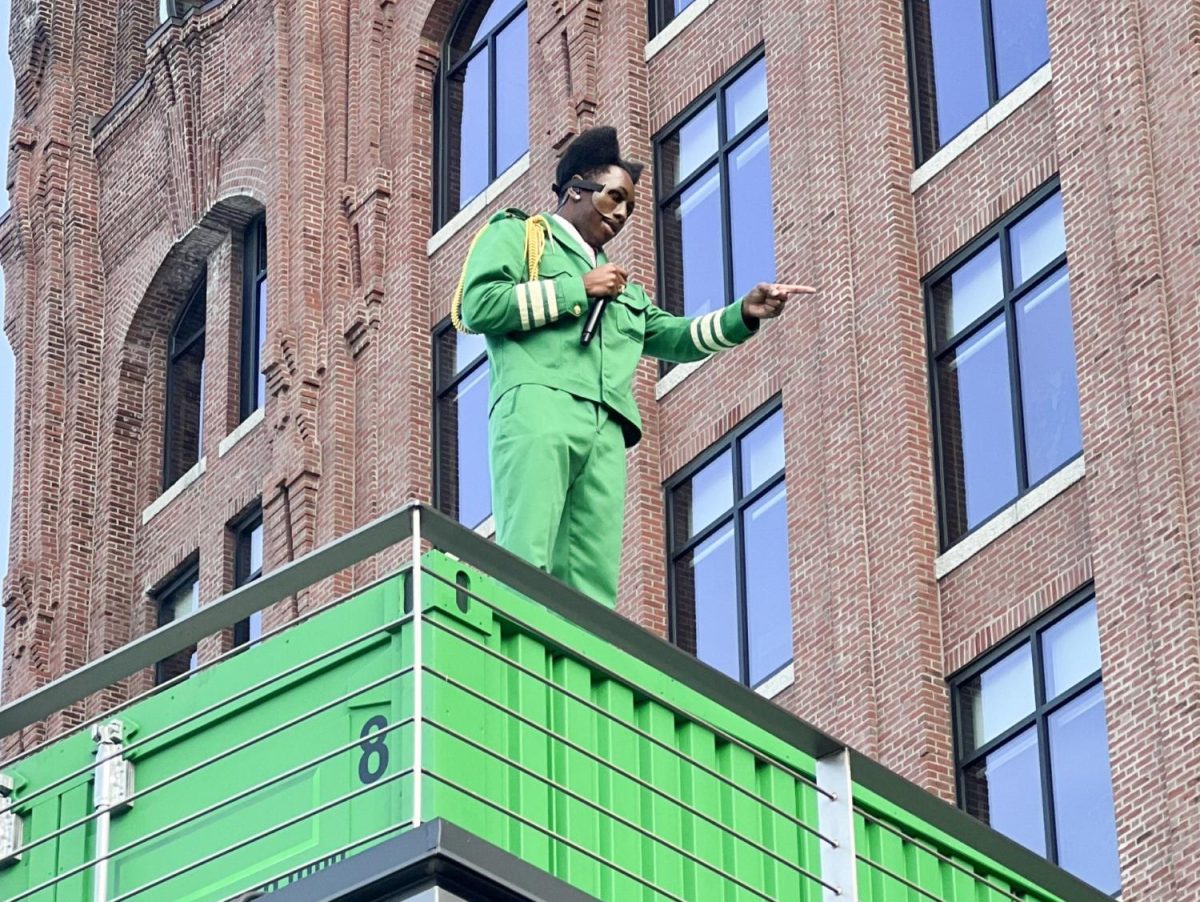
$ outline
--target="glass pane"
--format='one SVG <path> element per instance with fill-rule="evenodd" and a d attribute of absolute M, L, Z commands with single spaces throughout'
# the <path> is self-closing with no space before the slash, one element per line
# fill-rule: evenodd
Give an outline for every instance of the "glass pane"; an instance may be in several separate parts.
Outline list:
<path fill-rule="evenodd" d="M 1041 636 L 1046 694 L 1046 699 L 1050 701 L 1063 692 L 1100 669 L 1100 656 L 1096 606 L 1094 600 L 1088 602 L 1046 630 Z"/>
<path fill-rule="evenodd" d="M 165 487 L 174 483 L 199 461 L 203 426 L 204 339 L 191 343 L 189 348 L 172 362 L 168 376 L 168 420 L 170 431 L 165 437 L 167 463 L 164 475 Z"/>
<path fill-rule="evenodd" d="M 743 517 L 748 641 L 749 645 L 749 684 L 753 686 L 766 679 L 793 658 L 793 636 L 787 537 L 787 511 L 785 487 L 782 483 L 747 510 Z"/>
<path fill-rule="evenodd" d="M 738 640 L 734 530 L 732 522 L 686 554 L 675 564 L 674 581 L 676 601 L 676 640 L 680 647 L 735 679 L 740 679 Z"/>
<path fill-rule="evenodd" d="M 950 541 L 977 525 L 1016 496 L 1017 484 L 1006 327 L 1001 318 L 955 350 L 938 364 L 939 428 L 942 453 L 942 475 L 945 498 L 944 516 Z"/>
<path fill-rule="evenodd" d="M 464 525 L 473 528 L 481 524 L 491 513 L 490 472 L 487 437 L 489 371 L 486 360 L 467 375 L 449 395 L 439 400 L 439 457 L 436 463 L 437 479 L 441 509 Z"/>
<path fill-rule="evenodd" d="M 1113 798 L 1110 772 L 1103 686 L 1097 685 L 1049 716 L 1049 733 L 1051 775 L 1059 865 L 1107 893 L 1115 893 L 1120 887 Z"/>
<path fill-rule="evenodd" d="M 1065 237 L 1061 194 L 1056 192 L 1023 217 L 1011 227 L 1009 233 L 1012 258 L 1013 281 L 1014 287 L 1018 287 L 1059 256 L 1065 251 Z"/>
<path fill-rule="evenodd" d="M 455 331 L 446 334 L 454 336 L 454 357 L 453 372 L 457 374 L 474 361 L 482 354 L 486 352 L 486 338 L 481 334 L 462 333 Z"/>
<path fill-rule="evenodd" d="M 727 450 L 673 491 L 672 498 L 675 529 L 675 545 L 681 545 L 730 510 L 733 504 L 732 450 Z"/>
<path fill-rule="evenodd" d="M 730 154 L 729 161 L 731 233 L 730 237 L 735 297 L 740 298 L 759 282 L 771 282 L 775 280 L 774 238 L 768 125 L 764 124 Z"/>
<path fill-rule="evenodd" d="M 521 12 L 496 38 L 496 176 L 504 171 L 529 149 L 529 113 L 527 13 Z"/>
<path fill-rule="evenodd" d="M 715 100 L 699 111 L 671 136 L 660 144 L 660 156 L 665 188 L 669 190 L 692 173 L 718 150 L 718 128 L 717 109 Z"/>
<path fill-rule="evenodd" d="M 194 577 L 182 583 L 159 601 L 157 624 L 161 627 L 184 617 L 196 610 L 199 603 L 199 577 Z M 196 646 L 192 645 L 158 662 L 155 668 L 155 683 L 161 683 L 194 669 L 198 663 Z"/>
<path fill-rule="evenodd" d="M 483 190 L 489 182 L 488 63 L 487 48 L 479 52 L 464 66 L 456 70 L 447 83 L 450 124 L 449 144 L 454 157 L 451 162 L 449 174 L 451 185 L 450 196 L 455 212 Z"/>
<path fill-rule="evenodd" d="M 918 69 L 918 86 L 921 107 L 929 113 L 930 121 L 925 125 L 926 139 L 931 149 L 942 146 L 985 112 L 989 105 L 988 81 L 986 72 L 981 4 L 962 0 L 914 0 L 913 13 Z"/>
<path fill-rule="evenodd" d="M 933 314 L 935 321 L 935 335 L 939 344 L 952 338 L 1002 299 L 1004 292 L 999 241 L 994 241 L 935 284 L 931 292 Z"/>
<path fill-rule="evenodd" d="M 1040 855 L 1046 855 L 1045 829 L 1042 788 L 1036 732 L 1031 728 L 986 756 L 982 761 L 967 768 L 964 773 L 964 805 L 967 811 L 1000 832 Z"/>
<path fill-rule="evenodd" d="M 255 408 L 264 407 L 267 393 L 266 386 L 266 377 L 262 372 L 267 332 L 267 315 L 268 281 L 264 278 L 258 283 L 257 312 L 257 340 L 258 354 L 257 359 L 256 400 Z"/>
<path fill-rule="evenodd" d="M 263 564 L 263 525 L 260 521 L 251 531 L 249 537 L 249 570 L 251 577 L 261 575 Z"/>
<path fill-rule="evenodd" d="M 524 0 L 494 0 L 487 11 L 475 32 L 476 37 L 483 38 L 494 28 L 514 9 Z"/>
<path fill-rule="evenodd" d="M 759 60 L 725 89 L 727 137 L 731 138 L 747 126 L 767 108 L 765 58 Z"/>
<path fill-rule="evenodd" d="M 692 4 L 695 0 L 673 0 L 673 10 L 675 16 L 679 15 L 682 11 Z"/>
<path fill-rule="evenodd" d="M 248 633 L 248 641 L 253 642 L 258 640 L 262 634 L 262 612 L 253 612 L 248 619 L 249 626 Z"/>
<path fill-rule="evenodd" d="M 996 68 L 999 96 L 1003 97 L 1049 60 L 1046 0 L 992 0 L 993 35 L 996 57 Z"/>
<path fill-rule="evenodd" d="M 1065 266 L 1019 302 L 1016 312 L 1027 467 L 1029 484 L 1034 485 L 1081 451 L 1082 442 L 1068 278 Z"/>
<path fill-rule="evenodd" d="M 741 439 L 742 492 L 745 496 L 784 468 L 783 418 L 781 410 L 774 413 Z"/>
<path fill-rule="evenodd" d="M 719 170 L 714 166 L 710 172 L 686 189 L 681 196 L 664 209 L 662 220 L 664 247 L 664 277 L 670 310 L 692 316 L 716 310 L 725 305 L 724 273 Z"/>
<path fill-rule="evenodd" d="M 1031 645 L 1026 643 L 960 686 L 958 696 L 964 746 L 964 752 L 968 754 L 996 737 L 1034 711 L 1035 699 Z"/>

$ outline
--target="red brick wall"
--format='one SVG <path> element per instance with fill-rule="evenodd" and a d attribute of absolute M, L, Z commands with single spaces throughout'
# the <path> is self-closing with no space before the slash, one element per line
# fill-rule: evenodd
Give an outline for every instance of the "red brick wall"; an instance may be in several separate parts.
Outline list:
<path fill-rule="evenodd" d="M 1200 900 L 1200 812 L 1189 789 L 1200 769 L 1200 662 L 1192 535 L 1200 483 L 1197 185 L 1199 12 L 1195 4 L 1049 2 L 1054 81 L 915 193 L 902 5 L 894 0 L 719 0 L 647 63 L 645 0 L 536 0 L 530 4 L 530 169 L 492 205 L 546 209 L 556 154 L 583 125 L 617 123 L 627 157 L 651 162 L 651 137 L 748 52 L 765 45 L 770 109 L 777 275 L 820 286 L 750 344 L 703 365 L 657 402 L 654 364 L 646 362 L 634 387 L 647 429 L 631 455 L 619 611 L 661 635 L 667 625 L 663 482 L 768 399 L 781 397 L 784 414 L 797 680 L 777 701 L 950 800 L 954 796 L 947 676 L 1090 580 L 1097 595 L 1126 900 Z M 17 358 L 16 478 L 6 608 L 5 697 L 17 696 L 151 629 L 155 610 L 146 592 L 198 551 L 204 601 L 231 588 L 233 551 L 227 525 L 262 497 L 268 570 L 411 499 L 432 497 L 432 330 L 446 317 L 464 253 L 482 215 L 429 257 L 432 223 L 432 83 L 453 0 L 224 0 L 157 32 L 151 0 L 84 7 L 55 0 L 14 0 L 12 53 L 19 94 L 9 164 L 13 207 L 0 225 L 0 253 L 8 291 L 5 330 Z M 1087 476 L 943 578 L 934 576 L 938 551 L 921 278 L 1053 174 L 1062 178 Z M 205 265 L 209 272 L 204 474 L 147 524 L 141 513 L 160 493 L 166 334 L 190 283 Z M 266 208 L 270 289 L 266 420 L 222 458 L 217 446 L 237 424 L 241 228 Z M 650 288 L 655 280 L 653 172 L 646 170 L 638 215 L 608 251 Z M 394 551 L 270 611 L 267 627 L 378 574 Z M 50 723 L 55 730 L 150 682 L 146 673 Z M 203 643 L 204 656 L 227 646 L 228 634 Z"/>

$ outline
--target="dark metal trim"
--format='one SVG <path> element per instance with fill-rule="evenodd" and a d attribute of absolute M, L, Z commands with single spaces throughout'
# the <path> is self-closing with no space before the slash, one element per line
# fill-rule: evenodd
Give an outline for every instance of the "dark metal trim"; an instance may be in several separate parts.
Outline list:
<path fill-rule="evenodd" d="M 381 902 L 405 898 L 401 894 L 439 886 L 470 899 L 504 902 L 598 902 L 591 896 L 440 817 L 343 860 L 270 894 L 273 902 Z"/>
<path fill-rule="evenodd" d="M 204 267 L 188 293 L 185 301 L 175 318 L 167 338 L 167 365 L 164 394 L 165 401 L 162 458 L 162 479 L 161 488 L 165 491 L 175 480 L 170 478 L 172 465 L 176 463 L 172 458 L 172 445 L 171 438 L 174 428 L 172 412 L 174 395 L 175 370 L 177 358 L 189 350 L 197 341 L 206 340 L 207 334 L 207 268 Z M 176 332 L 198 298 L 201 302 L 206 317 L 203 329 L 196 333 L 180 348 L 175 347 Z M 201 450 L 197 448 L 196 463 L 203 457 Z M 198 439 L 202 446 L 203 436 Z"/>
<path fill-rule="evenodd" d="M 447 319 L 433 329 L 432 350 L 433 372 L 431 382 L 433 387 L 432 398 L 432 421 L 433 435 L 432 448 L 433 458 L 431 491 L 434 507 L 445 512 L 446 499 L 443 487 L 441 467 L 442 453 L 442 417 L 441 408 L 443 401 L 465 381 L 476 373 L 480 367 L 486 364 L 488 359 L 486 349 L 474 358 L 459 371 L 445 385 L 439 385 L 442 357 L 441 342 L 445 335 L 453 330 L 451 322 Z"/>
<path fill-rule="evenodd" d="M 735 584 L 736 588 L 738 667 L 741 682 L 749 686 L 748 608 L 746 585 L 743 515 L 746 510 L 786 481 L 786 457 L 784 467 L 769 476 L 749 493 L 743 493 L 740 440 L 781 410 L 781 396 L 776 395 L 749 415 L 732 430 L 671 477 L 663 487 L 667 512 L 668 608 L 668 633 L 673 644 L 678 641 L 678 601 L 675 571 L 680 559 L 721 530 L 732 524 L 735 553 Z M 727 452 L 731 452 L 732 506 L 680 546 L 675 545 L 673 492 L 697 473 Z"/>
<path fill-rule="evenodd" d="M 260 339 L 258 332 L 258 283 L 267 277 L 266 260 L 260 260 L 260 242 L 265 243 L 266 218 L 264 212 L 254 217 L 246 226 L 243 233 L 241 331 L 239 370 L 239 389 L 240 421 L 245 421 L 257 408 L 257 390 L 259 371 L 261 364 L 259 351 Z"/>
<path fill-rule="evenodd" d="M 1057 863 L 1058 855 L 1050 756 L 1048 721 L 1053 714 L 1103 683 L 1101 667 L 1047 700 L 1043 665 L 1042 638 L 1045 632 L 1089 602 L 1095 601 L 1095 587 L 1089 583 L 1000 643 L 981 657 L 950 677 L 957 802 L 961 808 L 966 805 L 966 771 L 1021 734 L 1034 728 L 1037 738 L 1047 860 Z M 962 685 L 1027 644 L 1030 644 L 1035 709 L 976 749 L 967 753 L 960 709 Z"/>
<path fill-rule="evenodd" d="M 940 551 L 944 551 L 984 526 L 997 514 L 1080 456 L 1082 451 L 1065 460 L 1035 483 L 1030 484 L 1026 456 L 1015 306 L 1027 295 L 1068 265 L 1069 254 L 1066 250 L 1014 288 L 1011 264 L 1010 230 L 1014 224 L 1062 188 L 1057 173 L 969 241 L 966 245 L 928 273 L 922 280 L 925 311 L 936 495 Z M 1013 422 L 1017 484 L 1015 494 L 971 527 L 958 534 L 951 534 L 947 516 L 946 460 L 941 417 L 939 375 L 944 359 L 1002 317 L 1005 324 L 1009 373 L 1010 400 Z M 997 242 L 1001 263 L 1003 296 L 999 301 L 947 340 L 942 340 L 937 331 L 932 287 L 972 259 L 993 242 Z"/>

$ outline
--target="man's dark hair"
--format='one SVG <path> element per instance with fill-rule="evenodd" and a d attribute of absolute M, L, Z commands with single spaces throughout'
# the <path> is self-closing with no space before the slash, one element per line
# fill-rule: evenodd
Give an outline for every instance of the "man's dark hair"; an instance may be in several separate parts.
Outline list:
<path fill-rule="evenodd" d="M 571 141 L 560 160 L 556 170 L 555 182 L 552 186 L 555 195 L 561 199 L 572 176 L 577 175 L 584 179 L 592 178 L 611 166 L 618 166 L 627 172 L 633 182 L 637 183 L 644 168 L 643 164 L 621 159 L 616 129 L 610 126 L 598 126 L 584 131 Z"/>

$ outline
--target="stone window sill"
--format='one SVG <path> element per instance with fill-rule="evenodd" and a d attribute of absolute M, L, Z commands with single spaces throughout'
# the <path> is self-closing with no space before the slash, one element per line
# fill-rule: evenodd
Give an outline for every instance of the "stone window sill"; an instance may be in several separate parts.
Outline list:
<path fill-rule="evenodd" d="M 673 19 L 654 37 L 645 45 L 644 59 L 648 61 L 662 50 L 703 13 L 707 9 L 714 4 L 717 0 L 694 0 L 694 2 Z"/>
<path fill-rule="evenodd" d="M 756 687 L 754 691 L 761 696 L 768 699 L 772 699 L 794 684 L 795 680 L 794 662 L 790 662 L 772 676 Z"/>
<path fill-rule="evenodd" d="M 257 427 L 265 418 L 265 409 L 260 407 L 252 413 L 228 435 L 219 443 L 218 456 L 222 458 Z"/>
<path fill-rule="evenodd" d="M 142 512 L 142 525 L 146 525 L 150 520 L 163 510 L 206 472 L 206 457 L 202 457 L 199 461 L 170 486 Z"/>
<path fill-rule="evenodd" d="M 930 181 L 1037 94 L 1051 81 L 1051 63 L 1046 63 L 999 101 L 913 172 L 910 181 L 910 191 L 914 193 Z"/>
<path fill-rule="evenodd" d="M 692 374 L 717 355 L 714 354 L 695 362 L 677 364 L 656 383 L 655 390 L 656 400 L 660 400 L 668 393 L 679 385 Z"/>
<path fill-rule="evenodd" d="M 1084 457 L 1080 456 L 996 514 L 982 526 L 935 558 L 934 566 L 936 579 L 941 579 L 1061 494 L 1084 477 L 1085 473 Z"/>
<path fill-rule="evenodd" d="M 427 241 L 426 255 L 430 257 L 480 214 L 523 174 L 530 168 L 530 153 L 526 153 L 501 174 L 465 206 Z"/>

